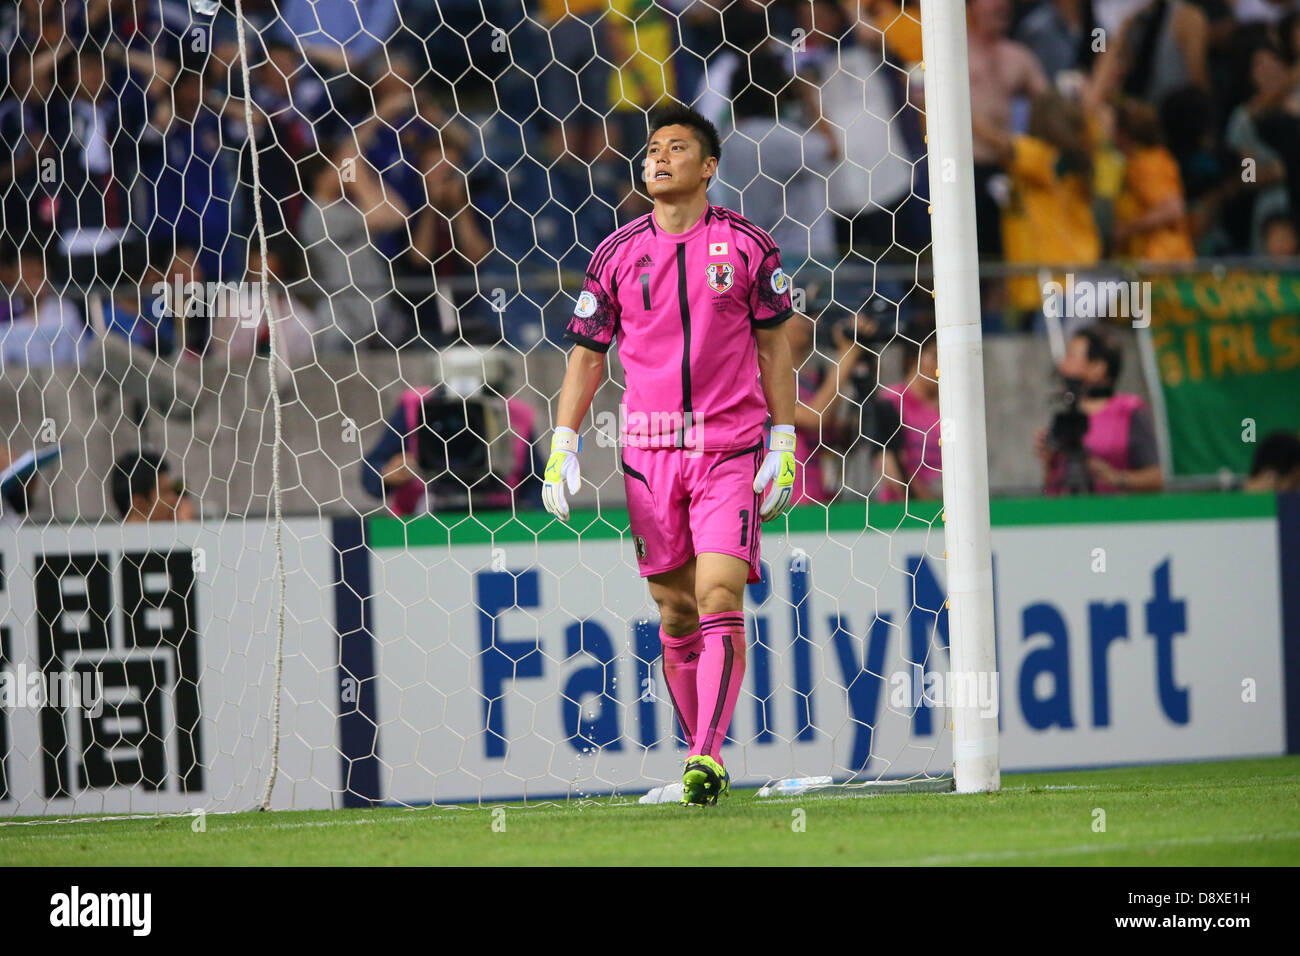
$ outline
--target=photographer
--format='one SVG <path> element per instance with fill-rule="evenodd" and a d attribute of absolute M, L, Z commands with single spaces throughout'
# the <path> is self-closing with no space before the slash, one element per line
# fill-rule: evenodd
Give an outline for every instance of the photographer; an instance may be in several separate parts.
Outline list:
<path fill-rule="evenodd" d="M 802 466 L 796 476 L 793 502 L 813 501 L 823 503 L 835 496 L 826 486 L 824 450 L 831 449 L 839 460 L 831 465 L 838 472 L 846 454 L 855 448 L 860 437 L 872 442 L 872 470 L 902 482 L 895 447 L 899 431 L 896 411 L 872 396 L 875 385 L 875 354 L 865 347 L 879 336 L 879 324 L 861 315 L 843 319 L 830 327 L 837 355 L 827 368 L 815 360 L 815 322 L 798 312 L 784 324 L 798 375 L 798 402 L 795 415 L 798 457 Z M 857 414 L 837 415 L 847 394 L 858 407 Z"/>
<path fill-rule="evenodd" d="M 1163 489 L 1164 481 L 1158 459 L 1153 416 L 1139 395 L 1114 392 L 1121 365 L 1121 351 L 1110 331 L 1096 324 L 1075 333 L 1057 370 L 1065 384 L 1063 396 L 1065 408 L 1054 416 L 1051 426 L 1038 431 L 1035 450 L 1043 464 L 1045 492 L 1050 495 L 1097 493 L 1153 492 Z"/>
<path fill-rule="evenodd" d="M 387 420 L 382 436 L 362 461 L 362 486 L 368 494 L 383 501 L 394 516 L 403 517 L 446 509 L 541 508 L 541 468 L 534 455 L 536 411 L 519 399 L 502 399 L 504 380 L 484 371 L 484 356 L 471 347 L 447 348 L 442 355 L 443 386 L 406 389 Z M 503 476 L 490 467 L 494 447 L 508 455 L 508 471 Z M 486 436 L 484 423 L 492 421 L 503 427 Z"/>
<path fill-rule="evenodd" d="M 935 500 L 942 497 L 942 451 L 939 443 L 941 426 L 938 390 L 938 352 L 933 317 L 915 323 L 904 340 L 906 357 L 904 379 L 883 389 L 883 395 L 897 412 L 902 428 L 898 455 L 910 498 Z"/>

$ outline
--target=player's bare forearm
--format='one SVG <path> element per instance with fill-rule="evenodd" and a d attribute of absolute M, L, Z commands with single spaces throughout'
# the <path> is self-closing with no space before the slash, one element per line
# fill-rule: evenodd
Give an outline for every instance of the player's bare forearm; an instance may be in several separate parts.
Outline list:
<path fill-rule="evenodd" d="M 755 330 L 758 354 L 758 362 L 763 390 L 773 424 L 794 424 L 797 394 L 793 358 L 784 329 L 778 328 Z"/>
<path fill-rule="evenodd" d="M 569 428 L 577 431 L 582 420 L 589 409 L 605 373 L 605 354 L 579 345 L 574 345 L 569 355 L 565 378 L 559 395 L 556 419 L 556 426 Z"/>

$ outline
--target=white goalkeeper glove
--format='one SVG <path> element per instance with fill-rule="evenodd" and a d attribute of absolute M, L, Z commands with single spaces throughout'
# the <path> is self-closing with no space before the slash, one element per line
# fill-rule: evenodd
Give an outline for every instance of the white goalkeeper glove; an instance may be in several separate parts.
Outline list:
<path fill-rule="evenodd" d="M 577 455 L 581 448 L 581 438 L 574 430 L 564 427 L 557 427 L 553 435 L 550 455 L 545 469 L 542 495 L 546 510 L 566 523 L 570 518 L 570 510 L 565 494 L 566 486 L 569 494 L 576 494 L 581 485 L 580 470 Z"/>
<path fill-rule="evenodd" d="M 769 436 L 768 452 L 753 485 L 754 493 L 761 493 L 770 483 L 772 487 L 761 506 L 760 512 L 761 520 L 765 522 L 778 517 L 790 508 L 796 471 L 795 449 L 796 445 L 794 425 L 774 425 Z"/>

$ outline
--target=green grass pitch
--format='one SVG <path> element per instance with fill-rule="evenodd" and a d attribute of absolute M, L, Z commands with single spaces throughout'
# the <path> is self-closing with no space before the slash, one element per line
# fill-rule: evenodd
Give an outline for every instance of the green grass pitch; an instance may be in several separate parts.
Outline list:
<path fill-rule="evenodd" d="M 629 797 L 530 807 L 398 809 L 250 813 L 206 816 L 206 832 L 194 833 L 190 817 L 97 820 L 0 826 L 0 865 L 430 865 L 678 864 L 688 857 L 716 864 L 889 865 L 1300 865 L 1300 756 L 1263 759 L 1004 776 L 1002 792 L 991 794 L 896 794 L 868 797 L 818 796 L 758 800 L 752 791 L 738 791 L 712 809 L 636 805 Z M 1105 811 L 1105 832 L 1094 830 L 1098 809 Z"/>

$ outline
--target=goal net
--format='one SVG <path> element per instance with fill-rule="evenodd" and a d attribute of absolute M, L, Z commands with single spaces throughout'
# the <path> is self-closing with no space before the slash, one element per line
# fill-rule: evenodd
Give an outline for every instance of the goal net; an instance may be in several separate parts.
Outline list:
<path fill-rule="evenodd" d="M 541 509 L 540 480 L 567 350 L 562 336 L 594 247 L 616 227 L 650 210 L 639 175 L 649 109 L 671 99 L 694 105 L 719 125 L 724 149 L 709 201 L 735 209 L 772 233 L 792 281 L 796 316 L 786 324 L 799 375 L 800 499 L 788 517 L 762 527 L 762 581 L 747 588 L 748 673 L 723 755 L 737 787 L 825 777 L 837 784 L 946 779 L 952 769 L 949 621 L 920 25 L 917 3 L 638 2 L 309 3 L 290 0 L 107 1 L 79 6 L 24 1 L 3 11 L 0 305 L 0 815 L 218 811 L 633 796 L 678 778 L 685 749 L 661 675 L 657 613 L 638 574 L 618 463 L 622 376 L 615 350 L 584 431 L 583 484 L 567 526 Z"/>

